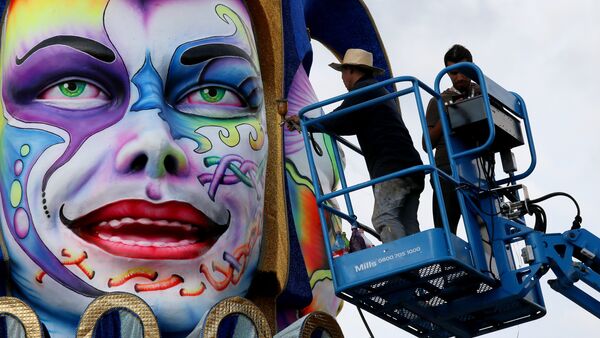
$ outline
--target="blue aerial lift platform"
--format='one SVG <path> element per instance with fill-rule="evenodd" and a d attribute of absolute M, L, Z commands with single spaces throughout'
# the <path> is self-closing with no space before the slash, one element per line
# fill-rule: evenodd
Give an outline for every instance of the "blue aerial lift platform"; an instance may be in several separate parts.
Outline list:
<path fill-rule="evenodd" d="M 322 226 L 336 293 L 341 298 L 417 336 L 423 337 L 476 336 L 540 318 L 547 313 L 539 281 L 551 269 L 557 278 L 549 281 L 549 285 L 600 319 L 600 302 L 578 287 L 582 282 L 600 293 L 600 239 L 580 227 L 579 207 L 571 229 L 563 234 L 546 234 L 545 211 L 536 203 L 564 193 L 550 194 L 537 199 L 529 199 L 526 187 L 519 182 L 533 172 L 536 162 L 535 150 L 525 103 L 518 94 L 507 91 L 487 77 L 473 63 L 459 63 L 443 69 L 435 79 L 435 91 L 414 77 L 397 77 L 304 107 L 299 114 L 313 182 L 319 182 L 308 134 L 308 128 L 330 134 L 340 143 L 359 153 L 360 149 L 344 139 L 325 130 L 319 123 L 380 102 L 406 95 L 414 95 L 430 163 L 406 169 L 348 187 L 338 147 L 334 142 L 334 152 L 340 175 L 341 189 L 324 195 L 321 189 L 315 189 Z M 444 228 L 426 230 L 394 241 L 340 256 L 332 254 L 334 235 L 325 222 L 326 213 L 331 213 L 347 221 L 354 227 L 366 227 L 357 221 L 350 194 L 383 181 L 413 173 L 419 171 L 431 175 L 443 218 Z M 448 175 L 436 167 L 425 118 L 421 94 L 423 90 L 437 99 L 442 125 L 453 175 Z M 440 82 L 445 73 L 458 70 L 480 84 L 481 95 L 444 106 L 440 93 Z M 455 186 L 465 226 L 466 240 L 458 237 L 450 232 L 440 188 L 441 179 L 451 181 Z M 403 85 L 407 88 L 316 118 L 306 118 L 305 113 L 373 89 L 392 85 Z M 517 172 L 512 148 L 527 144 L 531 162 L 525 171 Z M 333 208 L 325 202 L 340 196 L 344 199 L 347 213 Z M 499 152 L 506 178 L 495 178 L 495 157 Z M 535 227 L 528 227 L 524 218 L 526 214 L 535 216 Z M 516 264 L 517 256 L 522 256 L 523 264 Z"/>

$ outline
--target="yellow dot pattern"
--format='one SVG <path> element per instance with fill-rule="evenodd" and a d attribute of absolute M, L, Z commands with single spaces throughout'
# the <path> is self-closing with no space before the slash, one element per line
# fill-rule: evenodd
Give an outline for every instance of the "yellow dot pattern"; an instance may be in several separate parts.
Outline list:
<path fill-rule="evenodd" d="M 27 156 L 30 152 L 30 146 L 26 144 L 21 147 L 20 152 L 21 156 Z"/>
<path fill-rule="evenodd" d="M 12 207 L 16 208 L 20 203 L 22 199 L 22 196 L 23 192 L 21 184 L 18 180 L 14 180 L 11 186 L 10 193 L 10 200 Z"/>

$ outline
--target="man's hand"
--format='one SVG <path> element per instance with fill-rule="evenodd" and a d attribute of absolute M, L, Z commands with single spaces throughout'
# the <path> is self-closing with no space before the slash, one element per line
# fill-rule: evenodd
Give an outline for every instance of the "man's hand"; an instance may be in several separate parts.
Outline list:
<path fill-rule="evenodd" d="M 295 130 L 299 132 L 301 132 L 300 121 L 299 117 L 297 115 L 293 115 L 286 118 L 285 118 L 284 122 L 286 126 L 286 127 L 289 131 L 293 131 Z"/>

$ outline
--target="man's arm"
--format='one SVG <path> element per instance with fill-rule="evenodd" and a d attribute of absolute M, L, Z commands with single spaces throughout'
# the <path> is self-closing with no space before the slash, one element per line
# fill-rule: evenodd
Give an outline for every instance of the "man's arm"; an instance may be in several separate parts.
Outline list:
<path fill-rule="evenodd" d="M 365 114 L 368 112 L 364 110 L 354 111 L 343 115 L 343 116 L 334 118 L 320 123 L 322 127 L 329 132 L 339 135 L 349 135 L 356 134 L 357 128 L 361 125 L 360 121 L 362 118 L 361 114 Z M 289 131 L 296 129 L 299 131 L 299 117 L 296 115 L 286 118 L 286 125 Z M 360 99 L 350 98 L 343 101 L 341 105 L 331 112 L 330 114 L 340 110 L 362 102 Z M 315 132 L 321 132 L 321 130 L 311 126 L 308 131 Z M 298 125 L 298 128 L 294 127 Z"/>
<path fill-rule="evenodd" d="M 327 121 L 321 122 L 322 127 L 329 132 L 339 135 L 349 135 L 356 134 L 356 131 L 361 124 L 362 116 L 368 112 L 364 109 L 360 109 L 346 114 L 342 116 L 331 119 Z M 330 114 L 335 113 L 340 110 L 353 106 L 364 101 L 359 98 L 361 97 L 352 97 L 343 101 L 341 105 L 332 111 Z"/>
<path fill-rule="evenodd" d="M 432 145 L 432 148 L 435 149 L 443 136 L 442 133 L 442 128 L 438 110 L 437 99 L 436 101 L 433 97 L 429 102 L 426 112 L 426 119 L 428 127 L 428 131 Z M 422 137 L 422 146 L 423 150 L 427 151 L 425 143 L 425 139 L 426 138 Z"/>

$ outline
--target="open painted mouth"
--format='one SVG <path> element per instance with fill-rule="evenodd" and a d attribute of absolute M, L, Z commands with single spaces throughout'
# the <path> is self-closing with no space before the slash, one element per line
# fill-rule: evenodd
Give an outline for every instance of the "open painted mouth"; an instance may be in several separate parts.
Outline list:
<path fill-rule="evenodd" d="M 174 201 L 157 204 L 142 200 L 122 200 L 101 207 L 81 217 L 71 220 L 64 215 L 64 204 L 60 210 L 61 221 L 77 235 L 86 241 L 93 244 L 114 255 L 132 258 L 145 259 L 192 259 L 200 256 L 210 249 L 218 239 L 228 228 L 229 220 L 223 225 L 217 224 L 200 211 L 187 203 Z"/>

